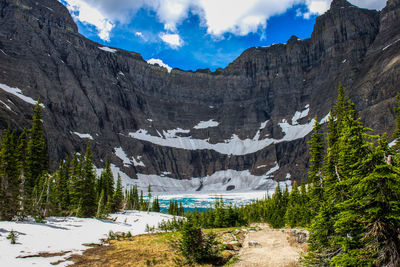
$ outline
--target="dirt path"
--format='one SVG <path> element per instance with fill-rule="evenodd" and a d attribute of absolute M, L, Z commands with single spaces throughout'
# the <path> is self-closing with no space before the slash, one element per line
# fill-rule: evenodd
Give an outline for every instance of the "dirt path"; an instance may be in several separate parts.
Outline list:
<path fill-rule="evenodd" d="M 290 267 L 299 266 L 298 261 L 300 257 L 301 247 L 295 242 L 289 242 L 288 240 L 289 234 L 284 232 L 281 230 L 276 230 L 272 229 L 267 225 L 258 225 L 263 230 L 254 232 L 249 232 L 244 241 L 244 245 L 239 254 L 239 262 L 233 266 L 238 267 Z"/>

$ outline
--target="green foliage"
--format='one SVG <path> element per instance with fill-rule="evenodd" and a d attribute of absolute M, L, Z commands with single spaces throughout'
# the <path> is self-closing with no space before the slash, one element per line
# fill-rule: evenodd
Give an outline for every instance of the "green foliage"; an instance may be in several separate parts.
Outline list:
<path fill-rule="evenodd" d="M 18 234 L 16 233 L 12 230 L 11 230 L 9 234 L 6 238 L 9 239 L 11 244 L 16 244 L 16 242 L 18 238 Z"/>
<path fill-rule="evenodd" d="M 219 261 L 221 249 L 220 243 L 216 240 L 216 234 L 211 232 L 206 235 L 203 234 L 200 228 L 195 226 L 192 222 L 188 221 L 183 226 L 181 231 L 182 233 L 182 238 L 178 241 L 177 248 L 181 254 L 189 264 L 198 263 L 214 263 Z"/>
<path fill-rule="evenodd" d="M 315 216 L 310 227 L 309 252 L 304 259 L 304 264 L 312 266 L 400 266 L 400 230 L 400 171 L 398 163 L 400 155 L 396 148 L 388 149 L 388 140 L 385 136 L 377 140 L 377 137 L 367 134 L 370 130 L 362 125 L 352 102 L 344 96 L 343 88 L 339 85 L 339 94 L 337 102 L 332 111 L 328 125 L 327 142 L 327 152 L 325 156 L 322 177 L 322 184 L 323 198 L 318 212 Z M 315 194 L 310 194 L 311 202 L 317 201 Z M 398 130 L 393 136 L 398 139 Z M 396 119 L 398 126 L 400 120 Z M 398 107 L 395 113 L 399 113 Z"/>
<path fill-rule="evenodd" d="M 119 210 L 122 209 L 124 194 L 123 196 L 123 191 L 121 179 L 120 175 L 118 172 L 117 184 L 114 193 L 112 197 L 113 204 L 112 207 L 112 211 L 114 211 L 114 212 Z"/>
<path fill-rule="evenodd" d="M 0 220 L 10 220 L 16 215 L 19 210 L 20 190 L 20 176 L 19 165 L 17 159 L 17 153 L 16 149 L 17 141 L 15 132 L 8 129 L 3 135 L 2 144 L 0 152 Z"/>

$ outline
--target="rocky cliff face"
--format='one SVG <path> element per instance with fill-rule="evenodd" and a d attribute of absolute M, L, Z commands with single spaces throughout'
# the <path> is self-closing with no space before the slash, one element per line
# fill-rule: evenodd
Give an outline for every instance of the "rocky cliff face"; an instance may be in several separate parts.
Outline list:
<path fill-rule="evenodd" d="M 395 94 L 400 91 L 400 4 L 398 0 L 389 0 L 386 8 L 380 12 L 360 9 L 343 0 L 334 0 L 329 11 L 317 19 L 311 38 L 302 41 L 294 36 L 285 44 L 251 48 L 246 51 L 226 68 L 212 73 L 206 71 L 186 72 L 175 69 L 170 72 L 163 68 L 147 64 L 139 54 L 112 48 L 106 48 L 83 37 L 65 8 L 55 0 L 0 0 L 0 127 L 5 128 L 9 125 L 20 127 L 28 126 L 33 102 L 40 97 L 44 105 L 44 120 L 53 164 L 73 151 L 81 151 L 90 138 L 98 167 L 103 166 L 102 160 L 109 154 L 116 167 L 132 178 L 159 185 L 159 189 L 212 189 L 213 181 L 224 189 L 262 189 L 268 186 L 268 179 L 284 180 L 290 178 L 299 180 L 305 176 L 307 167 L 307 143 L 314 116 L 323 119 L 336 99 L 338 82 L 342 82 L 367 124 L 379 133 L 393 131 L 394 125 L 393 107 Z M 183 180 L 192 177 L 203 177 L 212 176 L 195 182 L 176 181 L 165 177 Z"/>

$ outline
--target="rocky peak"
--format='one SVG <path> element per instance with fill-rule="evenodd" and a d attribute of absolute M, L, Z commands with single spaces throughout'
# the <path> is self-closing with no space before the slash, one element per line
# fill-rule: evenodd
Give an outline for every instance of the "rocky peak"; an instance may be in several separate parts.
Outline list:
<path fill-rule="evenodd" d="M 346 0 L 333 0 L 331 3 L 330 9 L 344 8 L 354 6 Z"/>

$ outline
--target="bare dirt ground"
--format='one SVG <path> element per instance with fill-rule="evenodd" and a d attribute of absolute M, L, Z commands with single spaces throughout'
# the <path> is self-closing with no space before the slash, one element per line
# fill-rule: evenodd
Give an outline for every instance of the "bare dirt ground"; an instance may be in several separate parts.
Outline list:
<path fill-rule="evenodd" d="M 299 266 L 300 253 L 305 249 L 305 245 L 301 245 L 296 242 L 290 234 L 279 229 L 273 229 L 265 224 L 257 225 L 262 229 L 259 231 L 251 231 L 245 238 L 243 247 L 239 254 L 239 260 L 233 267 L 291 267 Z"/>

